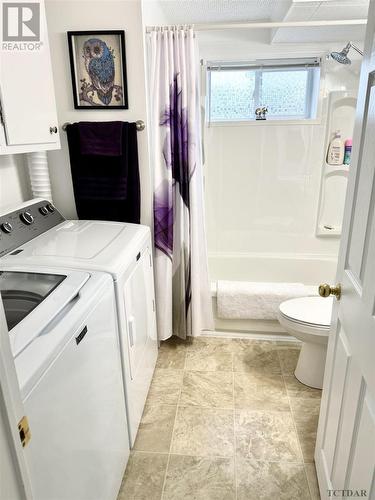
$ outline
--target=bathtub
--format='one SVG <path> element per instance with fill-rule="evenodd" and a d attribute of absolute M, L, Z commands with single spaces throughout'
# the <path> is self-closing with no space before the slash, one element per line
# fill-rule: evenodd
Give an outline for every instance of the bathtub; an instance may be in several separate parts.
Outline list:
<path fill-rule="evenodd" d="M 265 320 L 224 320 L 217 317 L 216 286 L 218 280 L 262 282 L 277 282 L 302 283 L 310 287 L 313 294 L 319 284 L 324 282 L 335 283 L 337 260 L 335 256 L 300 255 L 284 254 L 237 254 L 209 254 L 209 267 L 214 315 L 216 331 L 231 332 L 270 334 L 286 335 L 285 331 L 277 321 Z"/>

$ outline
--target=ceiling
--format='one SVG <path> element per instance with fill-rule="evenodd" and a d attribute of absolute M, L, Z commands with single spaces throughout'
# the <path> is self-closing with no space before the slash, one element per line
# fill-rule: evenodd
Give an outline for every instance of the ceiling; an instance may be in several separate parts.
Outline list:
<path fill-rule="evenodd" d="M 271 19 L 275 11 L 286 6 L 290 3 L 289 0 L 161 0 L 160 3 L 166 17 L 172 24 L 189 23 L 233 22 L 251 21 Z"/>
<path fill-rule="evenodd" d="M 224 22 L 241 22 L 267 20 L 280 21 L 287 16 L 289 20 L 306 20 L 357 19 L 366 18 L 369 0 L 159 0 L 159 4 L 169 22 L 173 24 L 207 23 Z"/>
<path fill-rule="evenodd" d="M 345 20 L 366 19 L 369 0 L 155 0 L 168 24 L 189 24 L 251 22 L 262 21 L 308 21 L 331 20 Z M 359 41 L 364 39 L 365 26 L 349 25 L 344 26 L 319 28 L 280 28 L 272 30 L 271 39 L 272 43 L 299 42 L 330 41 L 349 39 Z"/>

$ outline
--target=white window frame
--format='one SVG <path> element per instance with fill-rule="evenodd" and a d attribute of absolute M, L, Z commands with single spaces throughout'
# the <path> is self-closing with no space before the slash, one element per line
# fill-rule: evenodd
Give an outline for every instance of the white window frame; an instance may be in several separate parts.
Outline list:
<path fill-rule="evenodd" d="M 219 61 L 211 61 L 205 63 L 205 83 L 206 97 L 205 101 L 206 113 L 206 127 L 216 126 L 273 125 L 308 124 L 321 124 L 321 92 L 323 80 L 323 70 L 320 57 L 307 57 L 305 58 L 271 59 L 262 59 L 249 62 Z M 254 114 L 254 118 L 249 120 L 235 120 L 211 121 L 210 105 L 211 95 L 211 77 L 212 71 L 231 70 L 260 70 L 260 75 L 255 78 L 261 78 L 261 71 L 281 71 L 293 67 L 303 69 L 310 68 L 312 69 L 319 68 L 319 72 L 313 71 L 309 71 L 308 82 L 306 93 L 312 91 L 313 93 L 309 101 L 305 100 L 311 110 L 313 106 L 316 110 L 316 115 L 314 118 L 297 116 L 290 116 L 283 118 L 276 117 L 276 118 L 269 117 L 265 120 L 256 120 Z M 314 81 L 317 77 L 318 81 Z"/>

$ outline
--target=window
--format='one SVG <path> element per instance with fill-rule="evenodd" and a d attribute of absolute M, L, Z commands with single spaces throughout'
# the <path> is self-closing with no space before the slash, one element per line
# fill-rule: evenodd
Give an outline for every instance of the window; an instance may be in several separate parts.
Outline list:
<path fill-rule="evenodd" d="M 319 59 L 306 59 L 304 60 L 270 61 L 258 61 L 254 64 L 214 63 L 207 65 L 208 89 L 208 117 L 210 122 L 248 121 L 255 120 L 255 110 L 259 107 L 268 107 L 267 120 L 303 120 L 316 118 L 320 79 Z"/>

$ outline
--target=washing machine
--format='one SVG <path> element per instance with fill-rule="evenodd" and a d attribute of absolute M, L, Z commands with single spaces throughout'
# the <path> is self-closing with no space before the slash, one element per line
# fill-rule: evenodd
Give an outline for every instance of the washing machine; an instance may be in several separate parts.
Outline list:
<path fill-rule="evenodd" d="M 39 268 L 50 267 L 58 267 L 89 272 L 106 272 L 112 277 L 115 293 L 124 388 L 127 412 L 130 445 L 133 446 L 156 362 L 158 346 L 156 324 L 151 235 L 148 227 L 136 224 L 102 221 L 66 220 L 51 203 L 45 200 L 32 200 L 4 213 L 0 214 L 0 265 L 7 266 L 21 264 Z"/>
<path fill-rule="evenodd" d="M 113 281 L 106 273 L 14 266 L 3 268 L 0 263 L 0 291 L 8 326 L 10 341 L 30 436 L 25 433 L 24 454 L 34 500 L 116 500 L 129 453 L 129 446 L 119 350 Z"/>

